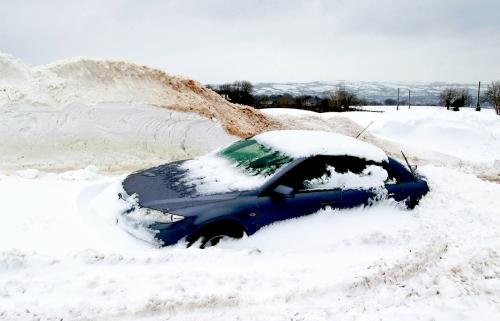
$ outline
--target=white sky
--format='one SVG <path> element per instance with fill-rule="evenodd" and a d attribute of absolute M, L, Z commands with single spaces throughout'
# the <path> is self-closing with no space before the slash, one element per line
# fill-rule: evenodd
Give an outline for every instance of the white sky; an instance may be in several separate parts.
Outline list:
<path fill-rule="evenodd" d="M 471 82 L 500 79 L 500 0 L 423 0 L 419 1 L 355 0 L 266 1 L 262 0 L 138 1 L 129 0 L 97 1 L 16 1 L 0 0 L 0 51 L 11 54 L 31 64 L 44 64 L 59 59 L 77 56 L 124 59 L 157 67 L 207 83 L 216 83 L 241 79 L 257 82 L 332 80 L 406 81 L 432 81 Z"/>

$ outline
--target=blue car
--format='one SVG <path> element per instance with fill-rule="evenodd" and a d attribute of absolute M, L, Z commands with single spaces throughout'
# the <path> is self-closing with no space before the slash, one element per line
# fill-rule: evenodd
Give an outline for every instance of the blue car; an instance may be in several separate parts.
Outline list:
<path fill-rule="evenodd" d="M 268 132 L 234 143 L 228 147 L 196 159 L 173 162 L 133 173 L 122 182 L 123 191 L 117 196 L 125 206 L 119 217 L 119 224 L 133 235 L 161 246 L 172 245 L 184 239 L 189 246 L 195 243 L 202 248 L 215 245 L 224 237 L 241 238 L 244 234 L 252 235 L 262 227 L 273 223 L 314 213 L 324 208 L 349 208 L 371 204 L 381 199 L 391 198 L 413 208 L 430 189 L 423 177 L 394 159 L 387 157 L 383 151 L 368 143 L 338 134 L 316 131 L 289 130 Z"/>

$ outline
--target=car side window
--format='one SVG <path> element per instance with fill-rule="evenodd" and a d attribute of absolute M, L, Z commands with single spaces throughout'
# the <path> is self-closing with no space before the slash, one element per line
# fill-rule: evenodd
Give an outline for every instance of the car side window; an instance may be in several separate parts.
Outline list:
<path fill-rule="evenodd" d="M 387 171 L 379 164 L 355 157 L 349 156 L 317 156 L 306 160 L 293 169 L 283 177 L 279 184 L 290 186 L 298 192 L 304 192 L 322 190 L 330 190 L 350 188 L 369 188 L 383 185 L 388 178 Z"/>
<path fill-rule="evenodd" d="M 307 189 L 305 182 L 321 177 L 327 173 L 327 164 L 324 157 L 316 156 L 305 160 L 301 163 L 291 170 L 283 177 L 277 183 L 277 185 L 285 185 L 293 188 L 297 191 L 303 191 Z"/>

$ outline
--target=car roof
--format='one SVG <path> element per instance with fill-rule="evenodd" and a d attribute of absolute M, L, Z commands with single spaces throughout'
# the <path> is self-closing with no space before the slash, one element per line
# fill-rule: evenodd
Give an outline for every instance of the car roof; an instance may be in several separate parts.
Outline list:
<path fill-rule="evenodd" d="M 259 143 L 270 148 L 281 152 L 295 158 L 303 158 L 317 155 L 334 156 L 352 156 L 376 162 L 387 162 L 388 158 L 384 151 L 377 147 L 371 144 L 352 137 L 330 132 L 310 130 L 280 130 L 276 131 L 269 131 L 252 137 Z"/>

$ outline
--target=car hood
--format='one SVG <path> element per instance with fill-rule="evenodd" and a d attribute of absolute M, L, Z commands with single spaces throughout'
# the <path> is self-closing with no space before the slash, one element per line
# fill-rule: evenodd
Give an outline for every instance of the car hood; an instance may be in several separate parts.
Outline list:
<path fill-rule="evenodd" d="M 185 169 L 181 168 L 183 161 L 177 161 L 133 173 L 126 177 L 122 183 L 123 188 L 128 195 L 136 195 L 140 206 L 165 211 L 169 211 L 186 207 L 202 205 L 207 203 L 218 202 L 232 199 L 237 197 L 242 192 L 237 192 L 207 195 L 201 195 L 197 194 L 193 187 L 187 186 L 182 183 L 182 179 L 186 173 Z"/>

